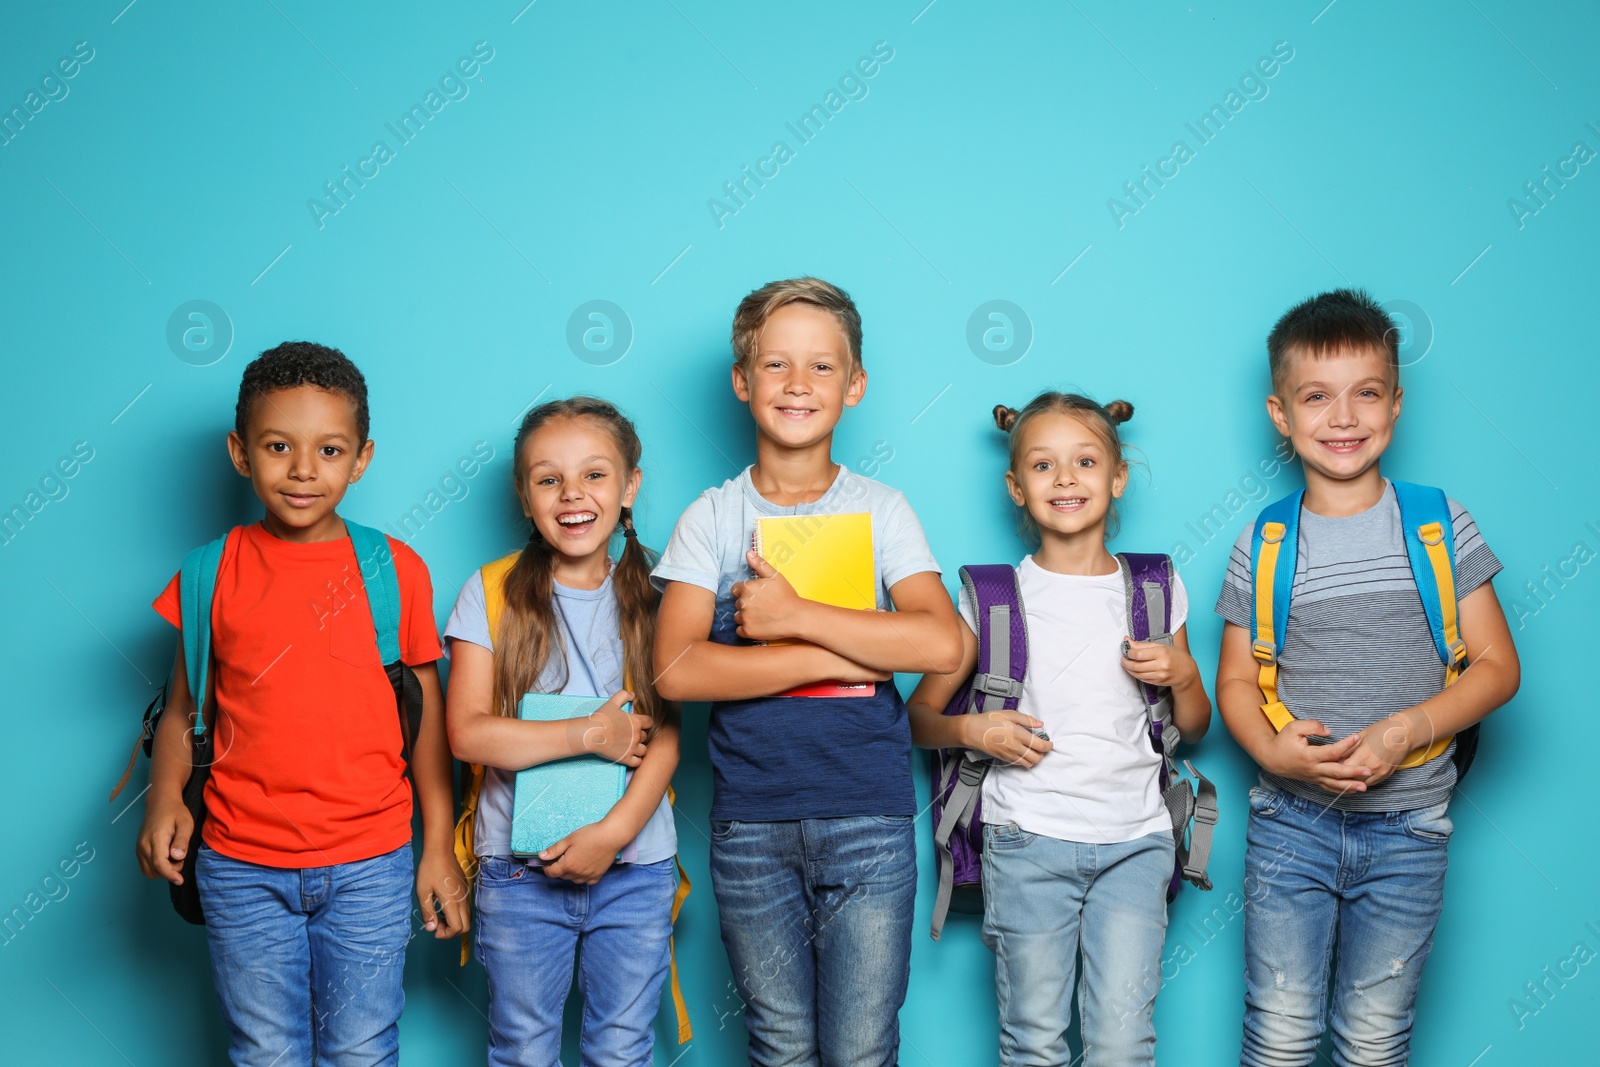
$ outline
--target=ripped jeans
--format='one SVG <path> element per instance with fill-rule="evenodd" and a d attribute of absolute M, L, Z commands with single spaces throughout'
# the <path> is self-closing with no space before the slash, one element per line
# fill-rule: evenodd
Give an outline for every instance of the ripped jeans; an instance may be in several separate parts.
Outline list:
<path fill-rule="evenodd" d="M 1333 1062 L 1337 1067 L 1398 1067 L 1407 1063 L 1416 995 L 1441 908 L 1451 824 L 1445 804 L 1399 812 L 1345 812 L 1260 786 L 1250 790 L 1245 883 L 1246 1006 L 1241 1067 L 1298 1067 L 1314 1063 L 1327 1020 L 1330 969 L 1333 976 L 1331 1021 Z"/>

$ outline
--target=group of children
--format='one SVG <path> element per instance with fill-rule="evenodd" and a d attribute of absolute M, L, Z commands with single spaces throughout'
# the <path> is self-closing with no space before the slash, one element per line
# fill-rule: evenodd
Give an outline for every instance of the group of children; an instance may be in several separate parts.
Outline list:
<path fill-rule="evenodd" d="M 679 704 L 710 702 L 711 878 L 753 1064 L 879 1067 L 897 1062 L 917 884 L 912 747 L 963 749 L 982 759 L 984 942 L 995 952 L 1001 1064 L 1149 1064 L 1175 842 L 1143 687 L 1163 692 L 1183 742 L 1205 734 L 1212 706 L 1187 638 L 1188 592 L 1172 580 L 1170 640 L 1130 641 L 1122 570 L 1106 547 L 1130 473 L 1120 430 L 1133 407 L 1052 391 L 993 416 L 1010 441 L 1005 485 L 1037 550 L 1017 564 L 1029 666 L 1013 710 L 943 713 L 979 662 L 977 604 L 948 594 L 921 524 L 903 494 L 832 460 L 833 429 L 866 392 L 858 309 L 839 287 L 802 277 L 751 292 L 733 317 L 731 386 L 756 425 L 756 463 L 688 505 L 659 560 L 639 542 L 631 516 L 640 488 L 642 445 L 630 421 L 608 402 L 585 396 L 541 404 L 523 418 L 514 446 L 514 488 L 530 528 L 526 546 L 467 578 L 439 643 L 427 566 L 406 544 L 386 542 L 398 584 L 398 662 L 386 666 L 374 578 L 337 506 L 373 458 L 363 377 L 340 352 L 303 341 L 278 345 L 245 368 L 229 452 L 266 507 L 262 521 L 230 533 L 215 565 L 207 691 L 191 693 L 181 643 L 158 728 L 138 855 L 144 874 L 198 890 L 234 1064 L 393 1064 L 413 889 L 425 932 L 471 936 L 488 978 L 489 1063 L 555 1065 L 574 966 L 583 1000 L 582 1063 L 647 1065 L 682 892 L 669 787 L 679 756 Z M 1240 534 L 1216 608 L 1225 620 L 1215 691 L 1225 725 L 1262 771 L 1249 795 L 1243 1065 L 1312 1064 L 1330 1014 L 1335 1064 L 1405 1064 L 1418 983 L 1439 914 L 1462 734 L 1516 692 L 1518 660 L 1490 581 L 1500 566 L 1466 511 L 1453 501 L 1415 537 L 1411 488 L 1378 472 L 1402 406 L 1394 323 L 1366 295 L 1341 289 L 1293 307 L 1271 332 L 1269 416 L 1303 461 L 1306 490 Z M 758 518 L 870 514 L 876 611 L 807 600 L 751 543 Z M 626 790 L 607 815 L 532 857 L 512 854 L 516 772 L 587 753 L 628 767 Z M 517 717 L 527 693 L 607 697 L 591 716 L 552 722 Z M 196 767 L 196 733 L 210 730 L 201 832 L 183 792 Z M 154 606 L 180 629 L 197 616 L 175 577 Z M 1440 588 L 1423 587 L 1415 560 L 1447 552 Z M 415 729 L 396 713 L 397 691 L 421 694 Z M 458 828 L 451 757 L 468 765 Z M 848 688 L 826 699 L 788 693 L 825 680 Z M 413 882 L 413 797 L 424 835 Z M 1083 1049 L 1068 1047 L 1075 986 Z M 923 676 L 904 704 L 892 677 Z M 452 661 L 444 695 L 435 661 Z"/>

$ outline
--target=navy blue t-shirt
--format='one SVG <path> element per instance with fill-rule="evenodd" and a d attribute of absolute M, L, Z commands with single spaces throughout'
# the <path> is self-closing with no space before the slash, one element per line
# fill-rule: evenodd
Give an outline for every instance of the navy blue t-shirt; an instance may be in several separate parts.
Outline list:
<path fill-rule="evenodd" d="M 772 697 L 712 703 L 708 742 L 714 776 L 713 821 L 770 821 L 874 815 L 915 815 L 916 805 L 910 767 L 911 740 L 905 708 L 893 683 L 878 683 L 869 697 Z M 892 608 L 888 589 L 911 574 L 939 571 L 916 515 L 899 492 L 841 467 L 833 486 L 816 502 L 783 508 L 762 498 L 751 483 L 748 469 L 721 486 L 706 491 L 684 512 L 652 577 L 660 588 L 670 581 L 686 582 L 714 592 L 717 600 L 710 638 L 722 644 L 750 644 L 736 634 L 731 585 L 753 577 L 746 558 L 758 516 L 870 513 L 873 536 L 876 598 L 880 611 Z"/>

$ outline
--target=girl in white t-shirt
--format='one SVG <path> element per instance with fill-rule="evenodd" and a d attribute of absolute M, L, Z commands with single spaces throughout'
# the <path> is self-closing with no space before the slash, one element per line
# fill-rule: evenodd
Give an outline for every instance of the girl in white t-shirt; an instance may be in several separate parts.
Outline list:
<path fill-rule="evenodd" d="M 1117 427 L 1132 416 L 1132 405 L 1120 400 L 1104 407 L 1084 396 L 1046 391 L 1020 411 L 996 407 L 996 424 L 1010 435 L 1010 461 L 1005 484 L 1038 548 L 1017 567 L 1028 638 L 1027 672 L 1017 710 L 945 717 L 941 712 L 975 667 L 979 652 L 975 607 L 962 595 L 965 658 L 955 674 L 925 676 L 908 704 L 914 742 L 924 748 L 967 748 L 994 757 L 982 787 L 984 907 L 983 939 L 996 954 L 1001 1064 L 1080 1063 L 1067 1042 L 1077 957 L 1084 969 L 1078 989 L 1084 1067 L 1154 1063 L 1153 1016 L 1166 924 L 1166 893 L 1175 862 L 1172 827 L 1157 784 L 1162 759 L 1151 743 L 1140 682 L 1171 688 L 1175 723 L 1185 743 L 1197 741 L 1209 724 L 1210 703 L 1186 638 L 1187 595 L 1180 580 L 1173 581 L 1172 645 L 1132 641 L 1125 655 L 1127 597 L 1117 563 L 1106 547 L 1129 473 Z"/>

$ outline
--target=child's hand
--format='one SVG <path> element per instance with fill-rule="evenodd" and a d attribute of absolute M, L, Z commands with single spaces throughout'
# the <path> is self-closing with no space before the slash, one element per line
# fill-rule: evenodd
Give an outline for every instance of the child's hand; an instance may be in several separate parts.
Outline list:
<path fill-rule="evenodd" d="M 735 621 L 738 635 L 751 640 L 768 641 L 799 637 L 798 624 L 808 602 L 799 596 L 787 579 L 752 549 L 746 558 L 757 577 L 733 585 L 730 592 L 735 599 Z"/>
<path fill-rule="evenodd" d="M 1411 737 L 1409 723 L 1397 717 L 1391 717 L 1379 721 L 1351 736 L 1358 741 L 1344 762 L 1369 769 L 1370 774 L 1365 783 L 1369 788 L 1387 779 L 1410 754 L 1415 749 L 1431 743 L 1433 739 L 1429 738 L 1419 744 Z"/>
<path fill-rule="evenodd" d="M 616 693 L 601 707 L 587 717 L 569 720 L 573 729 L 580 731 L 576 748 L 579 753 L 597 755 L 630 768 L 636 768 L 643 760 L 646 750 L 646 736 L 654 722 L 648 716 L 629 713 L 622 706 L 632 701 L 634 695 L 625 689 Z"/>
<path fill-rule="evenodd" d="M 539 855 L 545 875 L 584 885 L 591 885 L 597 882 L 615 861 L 619 852 L 628 842 L 616 840 L 617 835 L 603 821 L 581 827 L 543 851 Z"/>
<path fill-rule="evenodd" d="M 1180 648 L 1156 642 L 1137 641 L 1127 638 L 1127 650 L 1121 661 L 1125 671 L 1141 682 L 1151 685 L 1164 687 L 1179 685 L 1198 677 L 1198 668 L 1192 656 Z"/>
<path fill-rule="evenodd" d="M 176 885 L 183 885 L 181 870 L 193 829 L 193 818 L 181 796 L 157 799 L 153 794 L 147 804 L 136 844 L 136 852 L 141 871 L 146 878 L 162 878 Z"/>
<path fill-rule="evenodd" d="M 1313 783 L 1332 793 L 1363 792 L 1373 769 L 1367 764 L 1348 759 L 1361 741 L 1361 734 L 1353 734 L 1340 741 L 1326 745 L 1313 745 L 1306 739 L 1310 736 L 1328 737 L 1330 731 L 1319 721 L 1296 719 L 1276 734 L 1260 763 L 1269 773 Z"/>
<path fill-rule="evenodd" d="M 1032 768 L 1054 747 L 1052 742 L 1039 736 L 1032 731 L 1043 728 L 1043 722 L 1020 711 L 999 710 L 968 715 L 962 718 L 962 725 L 967 737 L 966 748 L 984 752 L 995 759 L 1014 766 Z"/>
<path fill-rule="evenodd" d="M 431 852 L 425 850 L 417 870 L 416 891 L 425 931 L 432 931 L 436 939 L 444 939 L 460 935 L 470 928 L 468 883 L 451 849 L 441 849 Z"/>

